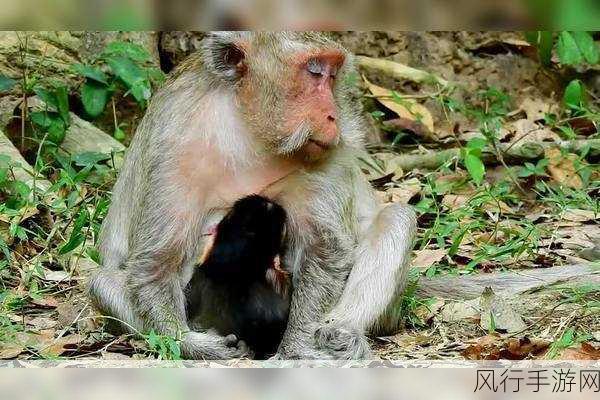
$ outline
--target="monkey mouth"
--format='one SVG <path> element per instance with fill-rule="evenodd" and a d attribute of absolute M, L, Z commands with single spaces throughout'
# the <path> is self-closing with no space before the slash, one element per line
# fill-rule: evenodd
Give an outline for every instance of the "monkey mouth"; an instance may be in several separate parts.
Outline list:
<path fill-rule="evenodd" d="M 317 146 L 323 150 L 327 150 L 331 148 L 332 146 L 333 145 L 317 140 L 313 139 L 309 139 L 308 142 L 313 144 Z"/>

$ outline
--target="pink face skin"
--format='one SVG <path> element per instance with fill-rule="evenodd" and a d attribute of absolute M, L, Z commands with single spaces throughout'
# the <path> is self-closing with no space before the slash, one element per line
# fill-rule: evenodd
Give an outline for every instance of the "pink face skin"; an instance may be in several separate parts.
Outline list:
<path fill-rule="evenodd" d="M 304 148 L 308 155 L 317 157 L 328 149 L 337 145 L 339 140 L 338 113 L 333 94 L 333 89 L 337 72 L 345 60 L 344 54 L 337 50 L 329 50 L 316 53 L 309 53 L 299 54 L 294 64 L 295 76 L 289 89 L 287 110 L 291 110 L 286 119 L 285 129 L 292 132 L 302 123 L 308 123 L 313 134 Z"/>

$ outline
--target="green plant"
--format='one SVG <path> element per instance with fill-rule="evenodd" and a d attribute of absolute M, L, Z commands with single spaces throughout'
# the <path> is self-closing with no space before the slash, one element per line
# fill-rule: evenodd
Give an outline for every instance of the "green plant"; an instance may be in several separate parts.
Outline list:
<path fill-rule="evenodd" d="M 543 157 L 534 164 L 530 162 L 525 162 L 523 167 L 520 170 L 518 174 L 519 177 L 531 177 L 529 176 L 538 177 L 547 177 L 546 168 L 549 164 L 549 160 Z"/>
<path fill-rule="evenodd" d="M 525 33 L 526 39 L 537 48 L 539 57 L 543 65 L 550 66 L 552 62 L 552 51 L 555 50 L 561 64 L 575 66 L 586 62 L 590 64 L 597 64 L 600 60 L 600 52 L 590 33 L 585 31 L 563 31 L 556 33 L 549 31 L 533 31 Z"/>
<path fill-rule="evenodd" d="M 69 109 L 68 92 L 67 87 L 61 84 L 56 84 L 47 89 L 41 86 L 34 87 L 33 90 L 37 95 L 45 104 L 45 108 L 40 111 L 30 112 L 29 117 L 34 126 L 35 137 L 40 140 L 46 145 L 45 140 L 55 145 L 59 145 L 64 139 L 66 132 L 70 125 L 71 121 Z"/>
<path fill-rule="evenodd" d="M 546 358 L 553 359 L 557 357 L 560 351 L 576 345 L 585 341 L 589 340 L 592 336 L 587 334 L 583 334 L 576 332 L 574 328 L 570 327 L 563 331 L 562 335 L 558 340 L 552 343 L 546 355 Z"/>
<path fill-rule="evenodd" d="M 144 338 L 149 347 L 151 351 L 155 353 L 159 359 L 164 360 L 181 360 L 181 351 L 179 341 L 174 338 L 169 336 L 159 335 L 152 329 L 147 335 L 144 335 Z"/>
<path fill-rule="evenodd" d="M 80 89 L 80 95 L 85 111 L 90 117 L 94 118 L 102 114 L 108 102 L 118 89 L 123 89 L 126 96 L 130 94 L 141 107 L 145 107 L 152 92 L 152 85 L 161 83 L 164 79 L 164 74 L 157 68 L 152 66 L 150 62 L 150 54 L 142 46 L 127 42 L 113 42 L 108 44 L 96 60 L 89 65 L 79 64 L 72 65 L 74 71 L 86 79 Z"/>

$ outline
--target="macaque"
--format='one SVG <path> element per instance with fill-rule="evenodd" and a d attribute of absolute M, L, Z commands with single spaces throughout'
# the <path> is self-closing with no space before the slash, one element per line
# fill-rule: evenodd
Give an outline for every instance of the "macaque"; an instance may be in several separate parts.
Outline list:
<path fill-rule="evenodd" d="M 289 278 L 279 264 L 280 257 L 283 252 L 283 238 L 286 215 L 282 207 L 259 195 L 251 195 L 236 201 L 231 210 L 219 223 L 214 234 L 213 244 L 207 247 L 207 253 L 200 265 L 196 266 L 193 276 L 186 289 L 187 307 L 187 315 L 191 326 L 197 318 L 201 325 L 215 329 L 222 335 L 233 334 L 248 345 L 255 358 L 263 359 L 267 356 L 275 353 L 283 335 L 287 323 L 289 308 Z"/>
<path fill-rule="evenodd" d="M 281 205 L 286 211 L 284 254 L 281 261 L 290 273 L 292 285 L 288 322 L 275 359 L 356 359 L 372 357 L 366 332 L 395 330 L 398 320 L 389 312 L 403 290 L 417 220 L 409 206 L 396 204 L 381 208 L 356 158 L 363 150 L 364 125 L 360 107 L 350 94 L 353 69 L 352 56 L 339 45 L 319 33 L 279 32 L 223 32 L 206 35 L 201 50 L 182 63 L 152 99 L 138 128 L 113 191 L 112 203 L 103 225 L 100 241 L 102 266 L 90 280 L 89 293 L 98 310 L 119 321 L 123 329 L 159 332 L 179 338 L 183 357 L 194 359 L 228 359 L 241 356 L 245 349 L 230 335 L 223 336 L 209 330 L 210 322 L 195 321 L 191 330 L 186 311 L 186 292 L 196 261 L 207 244 L 207 232 L 220 221 L 235 201 L 255 192 Z M 222 308 L 213 302 L 216 313 Z"/>

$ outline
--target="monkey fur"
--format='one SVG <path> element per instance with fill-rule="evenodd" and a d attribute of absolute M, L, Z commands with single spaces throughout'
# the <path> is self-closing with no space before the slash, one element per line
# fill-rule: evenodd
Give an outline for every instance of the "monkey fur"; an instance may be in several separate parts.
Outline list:
<path fill-rule="evenodd" d="M 194 272 L 196 261 L 207 245 L 206 230 L 217 223 L 236 200 L 256 192 L 274 200 L 286 210 L 285 252 L 281 262 L 291 274 L 291 299 L 287 326 L 275 357 L 285 359 L 354 359 L 371 357 L 366 333 L 397 330 L 399 318 L 391 307 L 402 292 L 407 275 L 410 252 L 417 224 L 412 208 L 399 204 L 382 207 L 362 172 L 359 157 L 364 150 L 363 141 L 366 129 L 359 104 L 352 95 L 353 56 L 326 36 L 313 32 L 214 32 L 203 39 L 201 50 L 179 65 L 153 97 L 129 147 L 113 192 L 110 209 L 103 223 L 99 247 L 103 264 L 89 282 L 89 295 L 99 311 L 123 322 L 121 328 L 128 331 L 151 330 L 181 338 L 182 357 L 193 359 L 229 359 L 243 355 L 245 350 L 235 338 L 210 332 L 211 321 L 195 320 L 193 324 L 187 319 L 185 290 Z M 211 306 L 216 314 L 222 309 L 216 297 Z"/>
<path fill-rule="evenodd" d="M 259 195 L 251 195 L 236 201 L 231 209 L 217 226 L 213 244 L 204 261 L 196 267 L 193 276 L 186 289 L 188 319 L 192 321 L 197 318 L 203 321 L 212 321 L 210 327 L 225 335 L 232 333 L 245 342 L 254 353 L 255 358 L 264 358 L 275 353 L 283 335 L 287 323 L 289 308 L 289 281 L 284 271 L 276 264 L 282 254 L 284 227 L 286 216 L 285 211 L 281 206 Z"/>

